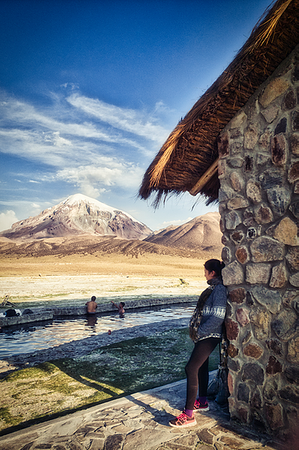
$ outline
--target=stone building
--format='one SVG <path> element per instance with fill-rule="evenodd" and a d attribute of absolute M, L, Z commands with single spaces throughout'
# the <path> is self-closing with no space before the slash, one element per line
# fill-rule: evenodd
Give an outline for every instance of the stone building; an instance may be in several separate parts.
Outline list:
<path fill-rule="evenodd" d="M 299 421 L 299 162 L 299 0 L 279 0 L 265 15 L 231 64 L 199 100 L 171 134 L 146 172 L 140 191 L 142 199 L 156 193 L 155 204 L 170 193 L 188 192 L 205 196 L 208 204 L 217 201 L 219 205 L 223 243 L 222 257 L 226 265 L 222 275 L 229 294 L 226 328 L 228 340 L 228 363 L 229 409 L 232 418 L 282 436 L 298 427 Z"/>
<path fill-rule="evenodd" d="M 299 245 L 298 230 L 299 208 L 299 112 L 298 104 L 299 82 L 299 46 L 294 51 L 255 94 L 220 134 L 218 143 L 220 158 L 218 166 L 218 175 L 220 180 L 219 203 L 224 246 L 222 256 L 226 266 L 224 270 L 224 282 L 229 288 L 230 308 L 226 324 L 227 334 L 230 343 L 228 348 L 229 388 L 231 396 L 229 402 L 231 415 L 247 422 L 265 423 L 273 431 L 299 422 Z"/>

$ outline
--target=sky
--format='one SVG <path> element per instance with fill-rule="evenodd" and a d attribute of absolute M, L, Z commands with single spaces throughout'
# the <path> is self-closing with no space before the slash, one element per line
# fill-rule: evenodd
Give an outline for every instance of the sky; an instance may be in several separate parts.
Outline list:
<path fill-rule="evenodd" d="M 234 58 L 267 7 L 271 4 L 270 0 L 62 0 L 0 0 L 0 231 L 9 228 L 13 223 L 35 215 L 77 193 L 84 194 L 108 205 L 125 211 L 154 230 L 180 224 L 211 211 L 217 211 L 217 205 L 206 207 L 204 199 L 186 194 L 170 198 L 156 210 L 152 206 L 153 197 L 146 201 L 138 199 L 138 191 L 145 171 L 173 129 Z"/>

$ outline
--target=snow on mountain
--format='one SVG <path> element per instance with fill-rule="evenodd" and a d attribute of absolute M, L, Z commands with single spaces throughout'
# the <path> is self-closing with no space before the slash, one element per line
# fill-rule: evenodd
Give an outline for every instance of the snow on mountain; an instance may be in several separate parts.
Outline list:
<path fill-rule="evenodd" d="M 4 231 L 0 235 L 11 239 L 28 238 L 62 237 L 66 236 L 85 234 L 104 236 L 110 235 L 126 239 L 143 239 L 153 232 L 144 224 L 138 221 L 125 212 L 114 208 L 89 197 L 80 194 L 76 194 L 69 197 L 57 205 L 43 211 L 38 215 L 18 222 L 12 225 L 11 229 Z"/>

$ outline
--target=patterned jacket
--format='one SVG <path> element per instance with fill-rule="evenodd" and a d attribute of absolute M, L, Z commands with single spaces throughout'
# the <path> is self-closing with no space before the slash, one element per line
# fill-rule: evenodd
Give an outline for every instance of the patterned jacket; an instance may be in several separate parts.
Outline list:
<path fill-rule="evenodd" d="M 220 278 L 215 278 L 208 281 L 211 287 L 211 294 L 207 299 L 201 314 L 199 327 L 198 325 L 196 338 L 194 339 L 194 343 L 209 338 L 221 338 L 223 330 L 223 325 L 225 317 L 227 304 L 227 291 Z M 196 308 L 194 312 L 196 312 Z M 190 321 L 191 323 L 192 317 Z"/>

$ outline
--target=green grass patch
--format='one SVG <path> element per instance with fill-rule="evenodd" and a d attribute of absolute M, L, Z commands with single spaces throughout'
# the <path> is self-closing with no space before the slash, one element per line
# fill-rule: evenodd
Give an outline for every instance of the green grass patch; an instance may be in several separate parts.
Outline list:
<path fill-rule="evenodd" d="M 70 412 L 124 395 L 159 386 L 186 378 L 184 369 L 193 348 L 193 344 L 188 335 L 188 328 L 183 328 L 157 333 L 147 337 L 133 339 L 105 346 L 77 359 L 67 358 L 44 363 L 36 366 L 11 373 L 1 380 L 2 404 L 0 411 L 0 426 L 1 434 L 11 427 L 20 427 L 58 415 Z M 210 357 L 210 370 L 216 369 L 219 362 L 219 351 L 217 347 Z"/>
<path fill-rule="evenodd" d="M 37 366 L 13 372 L 7 375 L 4 380 L 7 381 L 19 381 L 23 379 L 32 378 L 41 378 L 46 374 L 52 374 L 58 371 L 55 365 L 48 362 L 44 362 L 46 363 L 42 363 Z"/>

